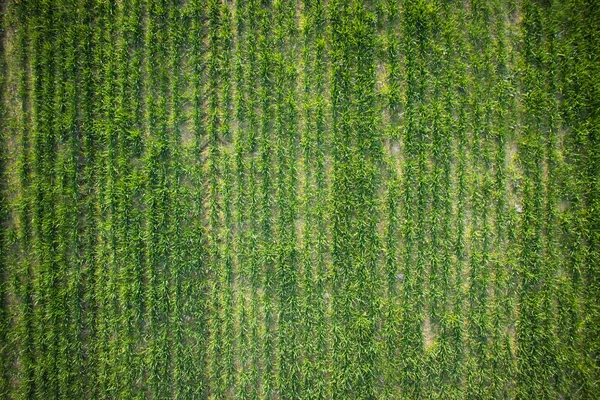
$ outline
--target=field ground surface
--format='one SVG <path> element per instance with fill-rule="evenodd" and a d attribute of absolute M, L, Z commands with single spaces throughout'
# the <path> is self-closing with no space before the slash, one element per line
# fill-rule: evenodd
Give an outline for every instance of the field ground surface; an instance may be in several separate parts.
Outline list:
<path fill-rule="evenodd" d="M 594 0 L 347 0 L 33 0 L 0 2 L 0 399 L 169 399 L 600 399 L 600 5 Z"/>

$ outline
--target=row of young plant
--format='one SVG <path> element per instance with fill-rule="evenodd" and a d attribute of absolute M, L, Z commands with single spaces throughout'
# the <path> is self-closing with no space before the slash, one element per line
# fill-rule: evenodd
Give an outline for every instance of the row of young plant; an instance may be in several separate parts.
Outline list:
<path fill-rule="evenodd" d="M 329 390 L 326 380 L 328 346 L 327 339 L 326 259 L 328 250 L 328 230 L 326 217 L 326 205 L 327 187 L 325 166 L 326 128 L 324 88 L 325 70 L 324 66 L 325 48 L 325 7 L 322 1 L 311 2 L 305 1 L 301 15 L 301 36 L 302 44 L 300 85 L 297 90 L 301 93 L 302 105 L 298 108 L 301 116 L 300 158 L 303 180 L 299 203 L 303 221 L 299 272 L 300 306 L 299 316 L 301 329 L 299 341 L 301 362 L 300 384 L 300 397 L 310 399 L 318 399 L 327 397 Z"/>
<path fill-rule="evenodd" d="M 492 238 L 491 223 L 493 216 L 491 204 L 491 147 L 495 128 L 491 123 L 491 101 L 490 97 L 492 82 L 492 13 L 490 5 L 483 2 L 473 2 L 467 12 L 468 24 L 467 36 L 469 55 L 469 68 L 472 81 L 467 83 L 467 90 L 471 91 L 468 107 L 469 112 L 467 128 L 471 135 L 471 147 L 469 187 L 472 191 L 468 194 L 471 206 L 471 230 L 468 239 L 470 246 L 468 265 L 468 290 L 466 295 L 468 304 L 466 341 L 469 357 L 466 367 L 466 397 L 490 397 L 487 391 L 491 386 L 491 376 L 483 372 L 489 369 L 488 356 L 490 352 L 488 338 L 490 334 L 489 303 L 488 286 L 490 282 L 492 268 L 490 251 Z"/>
<path fill-rule="evenodd" d="M 274 155 L 275 146 L 274 121 L 276 117 L 274 107 L 275 75 L 275 44 L 273 33 L 275 22 L 275 15 L 272 2 L 259 3 L 255 12 L 257 25 L 256 56 L 256 83 L 259 89 L 256 98 L 256 129 L 255 144 L 256 156 L 257 212 L 258 217 L 256 251 L 257 268 L 256 273 L 259 279 L 261 292 L 260 296 L 261 316 L 262 320 L 258 322 L 259 327 L 258 338 L 261 344 L 256 362 L 262 366 L 258 378 L 263 381 L 259 396 L 270 397 L 277 392 L 276 362 L 277 318 L 276 296 L 277 284 L 276 222 L 275 207 L 276 175 L 272 172 L 276 167 Z"/>
<path fill-rule="evenodd" d="M 257 399 L 260 395 L 261 367 L 260 363 L 262 346 L 265 342 L 260 339 L 260 307 L 259 288 L 261 284 L 261 260 L 258 253 L 258 246 L 261 222 L 259 201 L 260 195 L 259 170 L 257 153 L 259 129 L 259 97 L 256 88 L 260 87 L 259 42 L 263 25 L 260 12 L 260 4 L 256 1 L 243 2 L 236 8 L 237 46 L 236 52 L 238 72 L 236 82 L 244 90 L 239 92 L 240 98 L 236 103 L 239 122 L 236 150 L 237 164 L 238 215 L 237 219 L 240 236 L 237 259 L 243 291 L 240 295 L 241 309 L 239 351 L 242 363 L 238 372 L 239 378 L 236 393 L 240 398 Z"/>
<path fill-rule="evenodd" d="M 233 388 L 235 359 L 233 346 L 235 337 L 234 333 L 233 284 L 233 206 L 233 160 L 231 151 L 227 149 L 222 158 L 223 183 L 222 187 L 223 215 L 222 222 L 222 258 L 220 273 L 220 280 L 222 288 L 222 296 L 221 303 L 224 316 L 223 323 L 223 349 L 224 371 L 221 379 L 225 392 Z M 221 77 L 222 81 L 220 94 L 221 102 L 221 136 L 225 142 L 231 142 L 232 138 L 231 132 L 232 108 L 233 104 L 232 93 L 233 27 L 233 23 L 231 14 L 230 3 L 226 3 L 221 6 L 222 21 L 221 26 L 221 58 L 222 72 Z"/>
<path fill-rule="evenodd" d="M 432 83 L 430 113 L 427 117 L 432 121 L 431 144 L 431 156 L 433 163 L 431 174 L 431 261 L 428 286 L 432 332 L 437 337 L 427 351 L 428 373 L 427 387 L 434 397 L 460 398 L 463 394 L 461 384 L 463 363 L 462 324 L 453 305 L 461 301 L 462 295 L 460 286 L 453 283 L 460 283 L 455 268 L 460 263 L 453 256 L 453 212 L 452 205 L 456 195 L 453 178 L 454 141 L 451 133 L 457 129 L 457 124 L 452 115 L 454 109 L 458 109 L 461 105 L 457 97 L 457 87 L 459 83 L 457 71 L 460 67 L 461 41 L 457 33 L 461 28 L 460 10 L 455 10 L 446 4 L 438 7 L 437 31 L 439 36 L 439 43 L 433 45 L 433 55 L 430 66 Z"/>
<path fill-rule="evenodd" d="M 5 5 L 1 11 L 0 22 L 0 31 L 4 33 L 0 37 L 0 70 L 2 74 L 0 81 L 0 121 L 2 128 L 0 131 L 0 143 L 7 143 L 7 138 L 9 134 L 8 121 L 8 110 L 5 101 L 6 88 L 9 84 L 7 74 L 5 42 L 7 42 L 5 26 L 7 25 L 6 21 L 6 17 L 8 10 Z M 6 298 L 8 291 L 8 279 L 9 273 L 7 269 L 7 255 L 8 243 L 7 230 L 3 228 L 0 232 L 0 277 L 0 304 L 7 304 Z M 6 307 L 2 306 L 0 310 L 0 343 L 4 343 L 0 348 L 0 357 L 8 359 L 10 356 L 7 348 L 9 315 Z M 7 185 L 4 183 L 0 187 L 0 221 L 6 221 L 9 214 Z M 0 395 L 8 395 L 9 380 L 8 362 L 3 362 L 0 366 Z M 8 174 L 6 166 L 8 156 L 7 151 L 3 148 L 0 152 L 0 178 L 2 182 L 7 182 Z"/>
<path fill-rule="evenodd" d="M 82 215 L 80 220 L 82 236 L 80 262 L 78 266 L 81 276 L 79 291 L 81 300 L 81 315 L 80 336 L 82 343 L 83 356 L 81 362 L 81 376 L 77 379 L 82 381 L 80 389 L 84 396 L 91 392 L 85 382 L 96 382 L 97 370 L 96 344 L 95 340 L 97 332 L 96 321 L 96 308 L 95 286 L 97 262 L 97 248 L 98 240 L 97 185 L 99 150 L 98 146 L 99 140 L 98 126 L 95 117 L 98 112 L 97 102 L 100 95 L 97 86 L 98 80 L 95 76 L 95 71 L 99 68 L 102 57 L 99 46 L 92 45 L 99 40 L 99 31 L 96 26 L 97 17 L 93 1 L 79 3 L 77 24 L 80 28 L 80 40 L 77 45 L 81 57 L 79 83 L 80 92 L 79 123 L 79 134 L 81 146 L 80 159 L 82 164 L 79 185 L 81 192 Z"/>
<path fill-rule="evenodd" d="M 274 78 L 274 116 L 273 125 L 275 162 L 276 184 L 275 208 L 277 215 L 274 232 L 276 236 L 274 253 L 275 257 L 274 286 L 277 307 L 276 370 L 276 389 L 281 399 L 293 399 L 299 397 L 301 388 L 300 382 L 299 301 L 299 276 L 300 262 L 296 224 L 298 216 L 298 169 L 295 163 L 298 157 L 299 119 L 299 108 L 296 102 L 297 94 L 297 67 L 298 53 L 294 50 L 298 45 L 298 35 L 296 5 L 291 0 L 273 3 L 274 26 L 273 35 L 274 52 L 273 56 Z"/>
<path fill-rule="evenodd" d="M 182 243 L 186 260 L 182 265 L 183 269 L 180 283 L 181 287 L 182 327 L 182 342 L 185 358 L 181 361 L 184 368 L 181 372 L 180 389 L 175 392 L 183 398 L 208 397 L 209 383 L 205 372 L 207 364 L 206 353 L 208 338 L 208 275 L 207 263 L 208 251 L 207 228 L 205 216 L 207 208 L 204 201 L 206 194 L 205 158 L 203 151 L 206 146 L 206 131 L 204 101 L 204 83 L 205 64 L 203 60 L 206 49 L 206 29 L 203 22 L 206 18 L 206 8 L 202 1 L 190 1 L 185 9 L 184 28 L 188 30 L 184 38 L 184 47 L 189 51 L 188 60 L 189 66 L 186 76 L 189 88 L 186 100 L 190 105 L 190 111 L 188 128 L 191 144 L 184 148 L 184 135 L 181 131 L 182 156 L 185 161 L 183 168 L 185 178 L 189 179 L 190 186 L 183 198 L 186 205 L 183 217 L 188 219 L 187 229 L 183 232 Z"/>
<path fill-rule="evenodd" d="M 58 380 L 57 361 L 59 330 L 57 291 L 58 286 L 56 250 L 57 227 L 55 217 L 57 202 L 54 182 L 57 135 L 55 131 L 56 116 L 53 108 L 55 104 L 54 94 L 57 93 L 53 76 L 56 70 L 56 60 L 51 43 L 55 36 L 50 28 L 56 21 L 56 11 L 48 4 L 39 3 L 31 17 L 32 23 L 38 25 L 32 34 L 32 143 L 32 244 L 33 266 L 32 270 L 33 284 L 33 293 L 36 299 L 33 311 L 34 375 L 35 394 L 40 397 L 56 397 L 58 393 Z"/>
<path fill-rule="evenodd" d="M 429 188 L 426 179 L 427 143 L 428 137 L 422 116 L 426 109 L 427 77 L 427 61 L 425 57 L 429 46 L 432 26 L 428 21 L 433 15 L 431 5 L 419 2 L 410 2 L 405 4 L 401 22 L 402 30 L 402 45 L 406 80 L 405 99 L 405 118 L 403 135 L 402 198 L 404 221 L 401 227 L 402 248 L 401 297 L 399 373 L 399 390 L 405 398 L 418 398 L 423 396 L 425 383 L 425 341 L 423 328 L 426 320 L 426 302 L 425 291 L 427 238 L 425 229 L 427 222 L 426 210 L 429 193 Z"/>
<path fill-rule="evenodd" d="M 377 352 L 375 340 L 376 318 L 375 296 L 376 290 L 376 265 L 379 251 L 377 229 L 378 214 L 377 191 L 379 184 L 378 169 L 383 161 L 379 134 L 376 128 L 375 99 L 375 14 L 362 2 L 347 3 L 334 1 L 329 3 L 330 33 L 332 131 L 333 129 L 332 152 L 331 224 L 332 256 L 331 288 L 332 292 L 332 396 L 336 398 L 371 398 L 375 395 L 376 369 L 375 357 Z"/>

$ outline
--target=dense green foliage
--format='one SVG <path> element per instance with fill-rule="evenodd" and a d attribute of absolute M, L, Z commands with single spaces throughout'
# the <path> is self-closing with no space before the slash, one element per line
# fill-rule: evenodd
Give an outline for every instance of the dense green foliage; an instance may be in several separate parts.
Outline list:
<path fill-rule="evenodd" d="M 459 1 L 417 0 L 157 0 L 15 0 L 2 3 L 0 17 L 0 398 L 70 399 L 99 398 L 381 399 L 600 398 L 600 5 L 593 0 L 481 0 Z"/>

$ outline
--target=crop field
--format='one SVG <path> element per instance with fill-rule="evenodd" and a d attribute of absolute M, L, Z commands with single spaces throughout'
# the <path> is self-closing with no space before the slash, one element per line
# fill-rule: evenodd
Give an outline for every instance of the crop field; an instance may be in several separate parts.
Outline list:
<path fill-rule="evenodd" d="M 600 4 L 595 0 L 4 0 L 0 6 L 0 399 L 9 399 L 600 399 Z"/>

